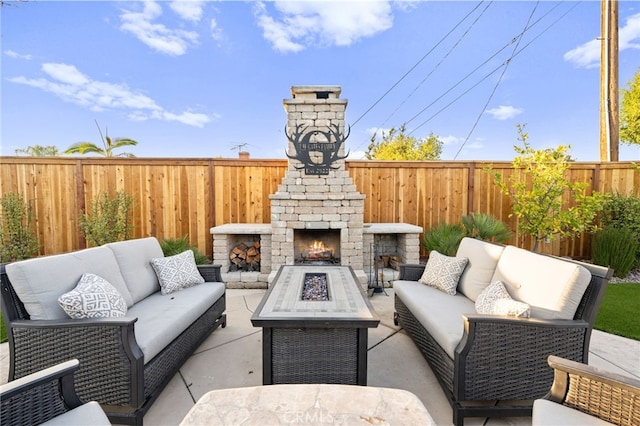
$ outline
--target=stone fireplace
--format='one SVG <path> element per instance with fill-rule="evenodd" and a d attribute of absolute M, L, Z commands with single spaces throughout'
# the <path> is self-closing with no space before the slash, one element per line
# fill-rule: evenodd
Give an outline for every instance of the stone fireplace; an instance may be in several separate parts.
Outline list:
<path fill-rule="evenodd" d="M 214 263 L 222 265 L 222 278 L 229 288 L 265 288 L 282 266 L 301 264 L 327 264 L 351 266 L 361 284 L 387 282 L 395 277 L 396 271 L 379 272 L 375 258 L 384 255 L 396 255 L 403 263 L 418 263 L 421 227 L 404 223 L 363 224 L 365 196 L 358 191 L 346 168 L 345 158 L 349 154 L 344 145 L 350 129 L 345 125 L 346 99 L 340 99 L 341 88 L 337 86 L 293 86 L 291 90 L 291 99 L 284 99 L 283 104 L 287 117 L 285 129 L 287 139 L 285 153 L 289 160 L 286 173 L 276 191 L 269 196 L 271 204 L 271 223 L 224 224 L 212 227 Z M 229 253 L 239 246 L 244 247 L 260 247 L 259 271 L 232 271 Z"/>
<path fill-rule="evenodd" d="M 271 203 L 272 250 L 271 263 L 272 271 L 277 271 L 281 265 L 295 265 L 296 257 L 296 231 L 313 231 L 318 241 L 329 239 L 331 234 L 339 240 L 334 250 L 339 253 L 340 264 L 351 266 L 354 271 L 363 271 L 363 232 L 364 196 L 358 192 L 345 167 L 345 112 L 347 101 L 339 98 L 341 88 L 336 86 L 295 86 L 291 88 L 292 98 L 284 100 L 284 107 L 287 114 L 286 133 L 288 140 L 286 155 L 289 159 L 288 169 L 276 193 L 270 195 Z"/>

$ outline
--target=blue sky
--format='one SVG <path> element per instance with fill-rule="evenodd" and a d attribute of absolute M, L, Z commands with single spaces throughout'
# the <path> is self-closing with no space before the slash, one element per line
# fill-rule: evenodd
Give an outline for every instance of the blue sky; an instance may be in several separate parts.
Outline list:
<path fill-rule="evenodd" d="M 405 124 L 410 135 L 421 138 L 433 133 L 445 142 L 442 160 L 510 160 L 514 157 L 513 145 L 517 143 L 516 123 L 526 123 L 532 145 L 538 149 L 571 143 L 573 157 L 585 162 L 599 160 L 599 72 L 600 1 L 351 1 L 278 1 L 272 2 L 208 1 L 37 1 L 13 3 L 1 8 L 1 155 L 14 155 L 15 149 L 33 145 L 56 145 L 62 150 L 79 141 L 101 142 L 95 121 L 113 137 L 130 137 L 140 143 L 127 149 L 138 157 L 235 157 L 240 144 L 255 158 L 285 158 L 286 139 L 283 130 L 286 118 L 282 103 L 294 85 L 339 85 L 348 103 L 346 121 L 353 126 L 346 146 L 357 159 L 366 148 L 372 132 Z M 624 88 L 640 66 L 640 2 L 619 2 L 620 51 L 620 83 Z M 621 144 L 620 160 L 638 160 L 639 148 Z"/>

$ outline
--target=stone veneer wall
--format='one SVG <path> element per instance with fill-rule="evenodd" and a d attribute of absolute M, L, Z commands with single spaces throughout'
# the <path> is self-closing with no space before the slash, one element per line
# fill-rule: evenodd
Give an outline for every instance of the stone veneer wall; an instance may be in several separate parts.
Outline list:
<path fill-rule="evenodd" d="M 337 168 L 330 170 L 328 175 L 306 175 L 301 161 L 290 158 L 288 169 L 276 193 L 271 195 L 271 271 L 277 271 L 281 265 L 294 265 L 294 233 L 296 229 L 340 229 L 340 241 L 341 265 L 350 265 L 355 270 L 363 270 L 363 233 L 364 195 L 359 193 L 345 168 L 345 160 L 338 160 L 331 165 Z M 284 100 L 284 107 L 287 114 L 286 130 L 288 135 L 293 134 L 298 125 L 308 126 L 306 130 L 317 130 L 326 131 L 330 125 L 337 125 L 341 133 L 345 131 L 345 113 L 347 100 L 338 98 L 342 89 L 336 86 L 295 86 L 291 88 L 293 98 Z M 295 146 L 289 140 L 287 151 L 288 156 L 297 156 Z M 311 139 L 314 143 L 330 143 L 325 140 Z M 344 144 L 339 151 L 340 157 L 345 154 Z"/>

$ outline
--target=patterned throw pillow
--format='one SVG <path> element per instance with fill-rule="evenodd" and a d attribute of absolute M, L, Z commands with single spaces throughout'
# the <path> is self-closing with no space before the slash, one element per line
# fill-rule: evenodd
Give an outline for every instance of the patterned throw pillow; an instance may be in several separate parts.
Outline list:
<path fill-rule="evenodd" d="M 205 282 L 204 278 L 200 275 L 195 262 L 193 251 L 187 250 L 177 255 L 161 258 L 155 258 L 151 260 L 151 264 L 155 271 L 159 281 L 161 289 L 161 293 L 164 295 L 172 293 L 187 287 L 190 287 Z"/>
<path fill-rule="evenodd" d="M 526 303 L 517 301 L 512 299 L 502 282 L 496 281 L 485 288 L 479 295 L 475 303 L 477 313 L 493 315 L 505 315 L 525 318 L 529 318 L 530 314 L 530 306 Z"/>
<path fill-rule="evenodd" d="M 429 286 L 434 287 L 450 295 L 455 295 L 458 282 L 468 262 L 468 258 L 464 257 L 451 257 L 443 255 L 433 249 L 430 253 L 423 275 L 418 281 Z"/>
<path fill-rule="evenodd" d="M 74 319 L 118 317 L 124 316 L 127 311 L 127 306 L 125 300 L 115 287 L 103 278 L 97 275 L 90 273 L 84 273 L 80 279 L 76 287 L 72 290 L 62 295 L 58 299 L 58 303 L 69 316 Z"/>

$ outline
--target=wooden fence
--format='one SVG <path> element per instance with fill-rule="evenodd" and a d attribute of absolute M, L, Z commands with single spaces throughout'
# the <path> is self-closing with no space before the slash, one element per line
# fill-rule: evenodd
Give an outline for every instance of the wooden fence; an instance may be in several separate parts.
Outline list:
<path fill-rule="evenodd" d="M 270 204 L 269 195 L 276 192 L 287 166 L 287 160 L 187 159 L 128 159 L 29 157 L 0 157 L 0 195 L 16 191 L 32 202 L 35 213 L 35 227 L 41 247 L 40 255 L 60 253 L 86 247 L 86 243 L 77 225 L 79 216 L 98 194 L 123 190 L 134 197 L 134 237 L 154 236 L 159 239 L 189 236 L 190 242 L 211 257 L 212 249 L 211 227 L 228 223 L 270 223 Z M 425 230 L 441 222 L 458 223 L 462 215 L 472 212 L 493 214 L 515 231 L 518 223 L 511 215 L 510 199 L 501 193 L 485 169 L 491 165 L 495 171 L 508 175 L 518 172 L 507 162 L 449 162 L 347 161 L 347 167 L 359 191 L 366 195 L 364 221 L 370 223 L 403 222 L 422 226 Z M 568 173 L 571 180 L 589 183 L 591 190 L 640 195 L 640 174 L 631 162 L 615 163 L 574 163 Z M 584 235 L 543 245 L 544 252 L 581 258 L 590 257 L 590 239 Z M 515 233 L 510 243 L 526 248 L 532 248 L 531 238 Z"/>

